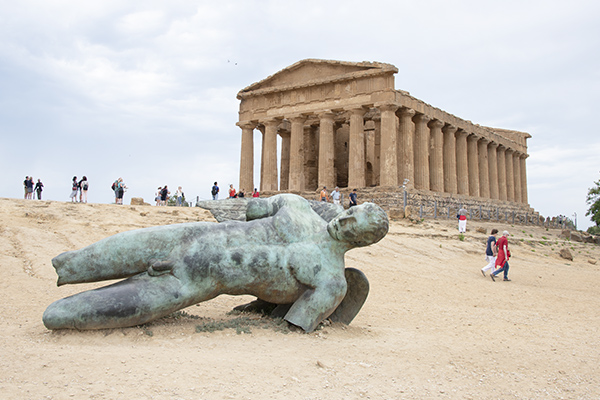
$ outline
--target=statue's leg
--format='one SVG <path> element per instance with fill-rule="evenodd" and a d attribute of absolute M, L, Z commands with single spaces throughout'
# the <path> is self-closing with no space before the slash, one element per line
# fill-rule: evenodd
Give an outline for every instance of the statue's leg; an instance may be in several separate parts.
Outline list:
<path fill-rule="evenodd" d="M 49 329 L 96 329 L 126 327 L 142 324 L 164 316 L 195 303 L 215 297 L 214 293 L 199 294 L 197 285 L 193 290 L 171 274 L 152 276 L 145 272 L 117 283 L 97 289 L 84 292 L 56 301 L 49 306 L 44 313 L 43 318 L 44 325 Z"/>

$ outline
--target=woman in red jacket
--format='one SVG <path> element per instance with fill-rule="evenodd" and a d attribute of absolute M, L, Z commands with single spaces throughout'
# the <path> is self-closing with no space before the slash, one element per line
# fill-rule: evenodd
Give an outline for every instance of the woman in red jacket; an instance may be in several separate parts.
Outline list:
<path fill-rule="evenodd" d="M 497 241 L 498 255 L 496 261 L 496 271 L 490 274 L 491 279 L 495 282 L 495 276 L 499 274 L 500 272 L 504 272 L 504 281 L 511 281 L 508 277 L 509 264 L 508 261 L 510 257 L 510 252 L 508 249 L 508 238 L 509 232 L 505 230 L 502 237 Z"/>

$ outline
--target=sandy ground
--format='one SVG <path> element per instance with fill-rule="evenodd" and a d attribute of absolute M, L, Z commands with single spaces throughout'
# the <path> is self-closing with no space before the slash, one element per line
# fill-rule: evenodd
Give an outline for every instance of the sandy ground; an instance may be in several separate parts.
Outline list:
<path fill-rule="evenodd" d="M 376 245 L 347 253 L 346 265 L 361 269 L 368 276 L 372 289 L 365 305 L 351 325 L 328 325 L 310 334 L 247 326 L 251 333 L 236 333 L 235 329 L 196 333 L 196 326 L 210 320 L 225 322 L 239 317 L 228 314 L 231 308 L 254 298 L 223 296 L 185 310 L 178 318 L 167 318 L 139 327 L 94 331 L 47 331 L 41 321 L 42 312 L 52 301 L 99 285 L 69 285 L 58 288 L 50 259 L 64 251 L 76 249 L 118 232 L 161 224 L 213 219 L 207 211 L 189 208 L 125 206 L 0 199 L 0 255 L 2 307 L 0 313 L 0 399 L 471 399 L 600 399 L 599 292 L 600 248 L 591 244 L 573 244 L 559 239 L 560 231 L 524 226 L 507 226 L 469 221 L 465 241 L 459 240 L 454 221 L 393 222 L 388 236 Z M 490 231 L 493 226 L 511 231 L 511 282 L 494 281 L 481 275 L 486 234 L 475 232 L 478 226 Z M 568 246 L 576 258 L 572 262 L 559 258 L 557 252 Z"/>

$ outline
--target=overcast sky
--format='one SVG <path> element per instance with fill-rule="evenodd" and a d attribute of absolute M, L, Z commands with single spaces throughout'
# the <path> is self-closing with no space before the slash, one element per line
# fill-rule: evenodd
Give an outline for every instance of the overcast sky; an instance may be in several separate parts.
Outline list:
<path fill-rule="evenodd" d="M 212 182 L 216 180 L 224 187 L 239 180 L 240 130 L 236 125 L 239 105 L 236 92 L 302 59 L 313 58 L 352 61 L 376 61 L 394 64 L 399 69 L 395 86 L 430 104 L 476 124 L 530 132 L 528 167 L 529 203 L 544 216 L 577 214 L 580 229 L 590 226 L 585 199 L 588 188 L 600 177 L 600 137 L 597 110 L 600 105 L 600 2 L 596 1 L 394 1 L 194 1 L 126 1 L 118 0 L 62 1 L 0 0 L 0 197 L 22 198 L 24 176 L 43 179 L 45 199 L 68 201 L 71 177 L 86 175 L 90 181 L 89 202 L 112 202 L 111 182 L 121 176 L 129 187 L 125 201 L 138 196 L 150 202 L 157 187 L 167 184 L 172 190 L 181 185 L 188 197 L 209 198 Z"/>

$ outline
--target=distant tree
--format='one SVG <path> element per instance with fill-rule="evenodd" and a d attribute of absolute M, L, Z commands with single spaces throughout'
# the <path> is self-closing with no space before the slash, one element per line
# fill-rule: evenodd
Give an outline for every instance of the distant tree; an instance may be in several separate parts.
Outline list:
<path fill-rule="evenodd" d="M 591 221 L 597 225 L 588 228 L 588 232 L 594 234 L 600 234 L 600 180 L 594 182 L 594 186 L 588 190 L 586 201 L 590 207 L 587 211 L 585 215 L 590 217 Z"/>

